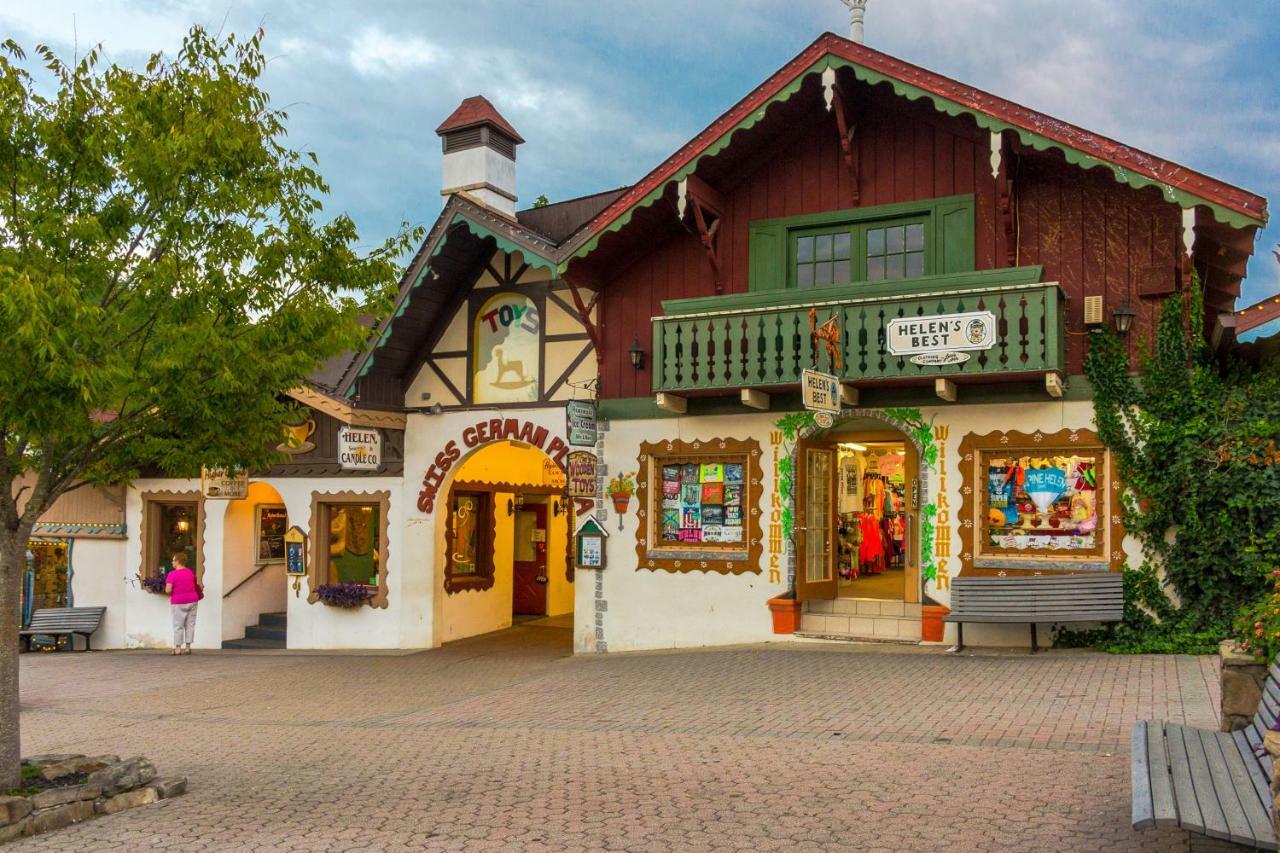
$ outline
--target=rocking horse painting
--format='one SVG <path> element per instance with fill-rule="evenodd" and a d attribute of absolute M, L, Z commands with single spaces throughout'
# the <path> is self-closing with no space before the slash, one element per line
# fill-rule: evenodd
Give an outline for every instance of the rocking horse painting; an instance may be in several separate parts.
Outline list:
<path fill-rule="evenodd" d="M 476 403 L 515 403 L 537 401 L 541 372 L 541 318 L 536 304 L 525 294 L 505 293 L 495 296 L 480 307 L 474 319 L 474 398 Z"/>

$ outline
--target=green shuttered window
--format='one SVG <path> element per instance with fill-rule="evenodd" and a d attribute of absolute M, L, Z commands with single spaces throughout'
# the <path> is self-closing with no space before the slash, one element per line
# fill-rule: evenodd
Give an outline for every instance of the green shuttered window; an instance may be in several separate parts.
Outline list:
<path fill-rule="evenodd" d="M 918 278 L 927 275 L 974 271 L 974 203 L 972 194 L 931 200 L 752 222 L 750 226 L 750 290 L 806 289 L 854 283 Z"/>

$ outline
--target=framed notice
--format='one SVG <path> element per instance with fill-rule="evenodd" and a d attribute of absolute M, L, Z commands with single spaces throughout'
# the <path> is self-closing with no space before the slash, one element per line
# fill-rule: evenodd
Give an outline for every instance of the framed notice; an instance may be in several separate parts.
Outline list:
<path fill-rule="evenodd" d="M 287 531 L 284 536 L 285 564 L 287 575 L 300 576 L 307 574 L 307 561 L 306 536 L 299 527 L 295 526 Z"/>
<path fill-rule="evenodd" d="M 260 564 L 282 562 L 285 558 L 285 534 L 288 528 L 288 516 L 286 508 L 282 505 L 260 504 L 255 509 L 255 563 Z"/>
<path fill-rule="evenodd" d="M 593 515 L 587 515 L 579 524 L 574 534 L 575 544 L 575 567 L 579 569 L 604 569 L 606 564 L 605 541 L 609 534 Z"/>

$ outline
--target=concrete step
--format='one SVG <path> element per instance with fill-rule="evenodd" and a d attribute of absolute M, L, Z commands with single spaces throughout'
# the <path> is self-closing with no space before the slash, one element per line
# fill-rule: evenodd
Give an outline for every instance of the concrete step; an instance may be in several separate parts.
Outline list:
<path fill-rule="evenodd" d="M 812 634 L 822 636 L 851 637 L 918 643 L 922 638 L 920 616 L 882 615 L 848 615 L 841 613 L 826 613 L 804 612 L 801 616 L 799 633 Z"/>
<path fill-rule="evenodd" d="M 287 630 L 285 626 L 265 625 L 260 624 L 255 626 L 247 626 L 244 636 L 248 639 L 277 640 L 283 644 L 287 637 Z"/>
<path fill-rule="evenodd" d="M 260 614 L 259 625 L 285 627 L 287 624 L 287 612 L 274 612 L 272 613 L 264 613 Z"/>
<path fill-rule="evenodd" d="M 255 639 L 245 638 L 246 639 L 228 640 L 222 641 L 222 649 L 284 649 L 286 646 L 284 640 Z"/>
<path fill-rule="evenodd" d="M 816 639 L 832 641 L 907 646 L 920 646 L 920 641 L 906 639 L 891 639 L 876 637 L 868 637 L 846 634 L 833 634 L 796 631 L 793 636 L 806 639 Z"/>

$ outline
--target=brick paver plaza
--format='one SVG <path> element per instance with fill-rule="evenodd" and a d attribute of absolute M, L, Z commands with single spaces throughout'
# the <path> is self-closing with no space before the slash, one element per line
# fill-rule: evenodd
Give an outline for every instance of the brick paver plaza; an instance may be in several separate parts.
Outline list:
<path fill-rule="evenodd" d="M 1216 660 L 1185 657 L 1122 657 L 1077 653 L 949 655 L 903 648 L 793 644 L 573 658 L 565 630 L 529 626 L 419 654 L 354 656 L 214 652 L 179 658 L 148 652 L 28 655 L 22 659 L 24 751 L 146 754 L 166 773 L 189 776 L 189 795 L 14 844 L 13 850 L 384 850 L 411 849 L 645 850 L 1026 849 L 1080 850 L 1187 850 L 1188 837 L 1178 831 L 1133 832 L 1129 827 L 1128 731 L 1133 720 L 1154 716 L 1215 727 Z"/>

